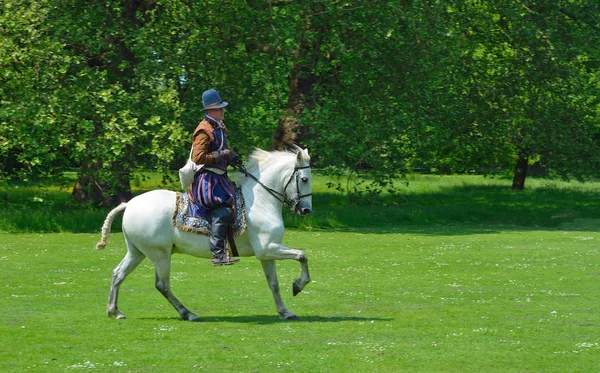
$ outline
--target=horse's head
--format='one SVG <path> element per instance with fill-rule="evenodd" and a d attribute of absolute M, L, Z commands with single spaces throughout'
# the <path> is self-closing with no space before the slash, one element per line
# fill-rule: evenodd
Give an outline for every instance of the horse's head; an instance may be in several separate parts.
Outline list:
<path fill-rule="evenodd" d="M 307 149 L 302 149 L 298 146 L 294 146 L 294 150 L 297 155 L 294 170 L 284 187 L 284 191 L 286 198 L 286 204 L 294 212 L 303 216 L 312 212 L 312 178 L 310 164 L 310 157 Z"/>
<path fill-rule="evenodd" d="M 247 169 L 242 165 L 236 166 L 242 173 L 254 182 L 261 186 L 264 190 L 278 201 L 290 208 L 292 211 L 301 215 L 306 215 L 312 212 L 312 179 L 310 165 L 310 157 L 307 150 L 294 145 L 291 151 L 279 151 L 267 152 L 258 148 L 250 155 Z M 280 184 L 276 186 L 277 180 Z"/>

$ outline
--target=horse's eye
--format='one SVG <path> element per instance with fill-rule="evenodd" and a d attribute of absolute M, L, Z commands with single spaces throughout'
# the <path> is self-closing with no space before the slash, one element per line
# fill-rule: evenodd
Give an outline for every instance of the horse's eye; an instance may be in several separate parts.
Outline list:
<path fill-rule="evenodd" d="M 304 183 L 308 182 L 308 178 L 306 177 L 302 177 L 301 181 L 302 179 L 302 183 L 303 181 Z"/>

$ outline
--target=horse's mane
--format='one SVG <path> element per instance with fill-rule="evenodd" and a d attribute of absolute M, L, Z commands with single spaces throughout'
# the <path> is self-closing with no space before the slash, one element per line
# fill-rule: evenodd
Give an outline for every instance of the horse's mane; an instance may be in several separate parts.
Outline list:
<path fill-rule="evenodd" d="M 307 153 L 297 146 L 291 149 L 286 151 L 270 151 L 270 152 L 257 148 L 250 154 L 248 161 L 246 166 L 248 170 L 255 168 L 263 168 L 267 167 L 271 164 L 283 157 L 291 157 L 295 159 L 300 153 L 301 155 L 302 162 L 309 162 L 310 158 Z"/>

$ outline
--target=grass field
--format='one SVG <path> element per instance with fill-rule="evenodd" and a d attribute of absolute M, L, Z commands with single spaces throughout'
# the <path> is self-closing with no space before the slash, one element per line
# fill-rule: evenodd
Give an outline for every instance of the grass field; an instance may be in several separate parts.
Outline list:
<path fill-rule="evenodd" d="M 249 257 L 227 268 L 212 268 L 209 261 L 186 256 L 175 256 L 172 269 L 172 290 L 189 309 L 203 318 L 201 323 L 184 322 L 154 287 L 154 273 L 147 260 L 123 284 L 119 305 L 128 320 L 110 320 L 105 312 L 112 271 L 126 252 L 117 224 L 106 251 L 93 250 L 106 210 L 71 205 L 66 190 L 12 184 L 1 191 L 6 209 L 0 210 L 0 267 L 3 278 L 0 304 L 0 372 L 225 372 L 592 372 L 600 370 L 600 296 L 598 291 L 600 238 L 599 183 L 567 183 L 532 178 L 525 193 L 512 193 L 509 180 L 468 176 L 453 177 L 413 176 L 397 196 L 382 196 L 379 206 L 354 204 L 326 187 L 324 179 L 315 178 L 314 215 L 303 219 L 285 215 L 289 227 L 283 244 L 303 249 L 309 257 L 312 281 L 298 297 L 292 297 L 292 280 L 300 274 L 298 262 L 278 262 L 279 278 L 285 304 L 300 316 L 300 322 L 280 321 L 259 262 Z"/>
<path fill-rule="evenodd" d="M 600 369 L 600 322 L 598 286 L 600 239 L 599 221 L 583 220 L 555 229 L 521 229 L 509 226 L 441 226 L 395 231 L 289 231 L 284 241 L 291 246 L 304 248 L 309 257 L 313 281 L 297 298 L 291 296 L 291 282 L 301 271 L 295 262 L 279 262 L 279 277 L 287 306 L 302 318 L 297 322 L 280 322 L 258 261 L 248 258 L 233 267 L 214 269 L 208 261 L 176 255 L 173 265 L 173 288 L 176 295 L 205 321 L 200 323 L 183 322 L 153 286 L 153 270 L 146 260 L 123 285 L 119 308 L 129 317 L 119 321 L 106 318 L 105 311 L 111 271 L 124 255 L 122 234 L 114 234 L 108 248 L 100 253 L 92 249 L 99 236 L 94 234 L 4 234 L 0 236 L 0 270 L 3 276 L 0 371 L 63 372 L 67 371 L 140 372 L 230 371 L 239 372 L 341 372 L 349 370 L 361 372 L 590 372 Z"/>

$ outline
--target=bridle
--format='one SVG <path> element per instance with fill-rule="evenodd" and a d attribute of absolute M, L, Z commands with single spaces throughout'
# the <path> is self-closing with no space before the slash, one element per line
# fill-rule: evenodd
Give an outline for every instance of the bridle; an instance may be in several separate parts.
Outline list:
<path fill-rule="evenodd" d="M 299 179 L 299 174 L 298 170 L 305 169 L 310 169 L 310 166 L 295 166 L 294 171 L 291 175 L 284 187 L 283 192 L 284 190 L 284 199 L 282 202 L 291 209 L 294 209 L 301 199 L 312 195 L 312 193 L 305 194 L 300 196 Z M 285 192 L 287 188 L 291 182 L 294 177 L 296 184 L 296 198 L 289 199 L 285 196 Z"/>
<path fill-rule="evenodd" d="M 279 201 L 281 202 L 289 208 L 293 210 L 301 199 L 313 195 L 311 193 L 300 195 L 299 182 L 299 170 L 304 169 L 310 169 L 310 166 L 295 166 L 293 172 L 285 185 L 283 190 L 283 194 L 265 185 L 256 177 L 248 172 L 244 165 L 240 162 L 232 164 L 233 167 L 244 174 L 244 175 L 253 179 Z M 296 185 L 296 197 L 289 199 L 285 193 L 288 187 L 294 178 L 295 179 Z"/>

